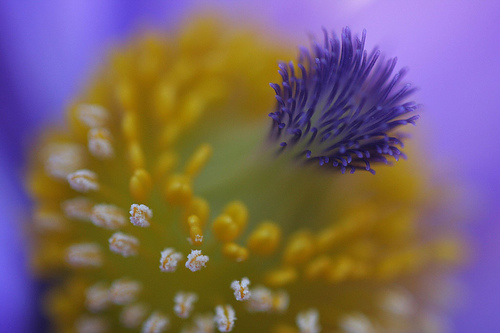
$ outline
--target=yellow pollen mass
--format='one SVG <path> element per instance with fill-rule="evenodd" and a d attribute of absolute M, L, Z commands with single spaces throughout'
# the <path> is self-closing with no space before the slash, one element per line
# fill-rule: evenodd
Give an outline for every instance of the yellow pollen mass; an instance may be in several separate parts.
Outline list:
<path fill-rule="evenodd" d="M 434 309 L 432 301 L 436 291 L 428 286 L 429 279 L 443 280 L 464 257 L 461 235 L 446 222 L 432 220 L 432 185 L 425 172 L 406 162 L 378 171 L 376 176 L 359 173 L 343 176 L 292 163 L 288 157 L 276 157 L 267 142 L 269 123 L 267 116 L 276 104 L 269 82 L 279 82 L 278 61 L 294 58 L 289 45 L 262 37 L 269 34 L 254 28 L 235 27 L 216 19 L 194 16 L 175 33 L 145 33 L 115 51 L 87 87 L 67 108 L 67 127 L 47 132 L 41 139 L 31 161 L 27 183 L 34 202 L 31 263 L 37 275 L 52 282 L 42 302 L 53 330 L 57 332 L 365 332 L 423 332 Z"/>

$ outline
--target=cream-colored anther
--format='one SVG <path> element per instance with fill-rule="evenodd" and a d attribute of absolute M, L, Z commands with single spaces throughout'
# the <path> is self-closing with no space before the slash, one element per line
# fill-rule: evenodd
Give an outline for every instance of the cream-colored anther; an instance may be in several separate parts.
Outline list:
<path fill-rule="evenodd" d="M 108 322 L 103 318 L 84 315 L 75 321 L 75 329 L 76 333 L 103 333 L 108 332 L 109 328 Z"/>
<path fill-rule="evenodd" d="M 81 169 L 69 174 L 67 177 L 68 182 L 72 189 L 82 193 L 86 193 L 92 191 L 99 191 L 99 186 L 97 174 L 95 172 L 85 169 Z"/>
<path fill-rule="evenodd" d="M 381 296 L 380 303 L 380 307 L 390 315 L 398 317 L 408 317 L 416 313 L 416 306 L 415 301 L 412 295 L 405 289 L 400 288 L 398 289 L 388 290 L 384 292 Z"/>
<path fill-rule="evenodd" d="M 135 237 L 119 232 L 115 232 L 109 239 L 109 247 L 112 252 L 122 255 L 124 257 L 136 256 L 138 254 L 139 244 L 139 240 Z"/>
<path fill-rule="evenodd" d="M 139 202 L 145 202 L 148 200 L 150 193 L 152 189 L 152 181 L 151 177 L 147 171 L 143 169 L 135 170 L 133 175 L 130 179 L 129 184 L 129 189 L 133 199 Z"/>
<path fill-rule="evenodd" d="M 67 200 L 61 203 L 61 207 L 64 213 L 68 218 L 83 221 L 90 221 L 91 214 L 94 203 L 90 200 L 86 198 L 82 197 L 78 197 L 76 198 Z"/>
<path fill-rule="evenodd" d="M 209 257 L 205 255 L 202 255 L 202 254 L 201 250 L 191 250 L 191 253 L 187 256 L 187 260 L 184 266 L 193 272 L 199 271 L 200 270 L 204 267 L 206 267 L 206 263 L 209 261 Z"/>
<path fill-rule="evenodd" d="M 201 228 L 201 224 L 199 219 L 196 215 L 192 215 L 187 218 L 187 223 L 189 228 L 190 240 L 191 244 L 196 245 L 198 246 L 202 244 L 203 240 L 203 233 Z"/>
<path fill-rule="evenodd" d="M 130 221 L 134 226 L 143 227 L 149 227 L 150 225 L 150 221 L 153 215 L 153 213 L 151 209 L 145 205 L 141 204 L 132 204 L 130 210 Z"/>
<path fill-rule="evenodd" d="M 193 177 L 197 176 L 200 172 L 205 166 L 211 157 L 213 152 L 211 145 L 205 143 L 199 146 L 190 158 L 185 168 L 185 172 L 186 176 Z"/>
<path fill-rule="evenodd" d="M 246 303 L 249 312 L 267 312 L 272 310 L 273 306 L 273 295 L 271 291 L 264 287 L 260 286 L 250 290 L 250 296 Z"/>
<path fill-rule="evenodd" d="M 102 266 L 103 261 L 101 249 L 99 245 L 94 243 L 81 243 L 70 246 L 66 251 L 66 260 L 71 266 L 75 267 L 90 268 L 94 268 Z"/>
<path fill-rule="evenodd" d="M 43 151 L 45 169 L 49 176 L 59 179 L 66 179 L 69 174 L 85 167 L 86 158 L 84 146 L 74 143 L 54 143 L 47 146 Z"/>
<path fill-rule="evenodd" d="M 77 117 L 82 124 L 90 128 L 95 128 L 102 127 L 106 125 L 110 117 L 109 113 L 106 109 L 101 106 L 92 104 L 81 104 L 77 106 L 76 113 Z"/>
<path fill-rule="evenodd" d="M 236 300 L 241 301 L 247 300 L 250 298 L 251 294 L 250 289 L 249 291 L 250 280 L 245 277 L 240 280 L 242 281 L 235 280 L 232 282 L 230 287 L 234 290 L 234 295 L 236 299 Z"/>
<path fill-rule="evenodd" d="M 375 330 L 370 320 L 364 315 L 360 313 L 356 313 L 352 314 L 346 315 L 339 319 L 339 325 L 343 333 L 375 333 Z"/>
<path fill-rule="evenodd" d="M 182 254 L 178 252 L 177 252 L 172 248 L 165 248 L 161 253 L 160 263 L 159 267 L 161 271 L 166 272 L 174 272 L 177 268 L 178 263 L 182 258 Z"/>
<path fill-rule="evenodd" d="M 166 183 L 164 192 L 165 198 L 170 204 L 175 205 L 187 205 L 191 200 L 193 194 L 192 189 L 191 182 L 190 178 L 183 175 L 177 174 L 170 176 Z"/>
<path fill-rule="evenodd" d="M 68 224 L 64 217 L 59 213 L 44 210 L 40 209 L 40 210 L 36 211 L 33 218 L 33 224 L 37 231 L 42 232 L 50 232 L 48 233 L 57 232 L 65 232 L 68 228 Z"/>
<path fill-rule="evenodd" d="M 286 264 L 296 265 L 301 264 L 309 260 L 314 253 L 315 249 L 314 243 L 314 239 L 311 233 L 307 231 L 300 231 L 291 236 L 285 248 L 284 252 L 283 259 Z"/>
<path fill-rule="evenodd" d="M 237 244 L 232 242 L 228 243 L 225 243 L 222 248 L 222 252 L 224 256 L 236 262 L 240 262 L 244 261 L 248 259 L 249 255 L 248 249 Z"/>
<path fill-rule="evenodd" d="M 213 315 L 209 314 L 205 315 L 198 315 L 194 317 L 194 325 L 192 331 L 194 333 L 213 333 L 214 331 L 214 319 Z"/>
<path fill-rule="evenodd" d="M 126 223 L 126 218 L 123 210 L 114 205 L 106 204 L 96 204 L 92 209 L 91 217 L 91 221 L 97 226 L 109 229 L 117 229 L 124 226 Z"/>
<path fill-rule="evenodd" d="M 233 329 L 236 318 L 234 309 L 229 305 L 218 305 L 215 309 L 216 314 L 214 319 L 220 332 L 229 332 Z"/>
<path fill-rule="evenodd" d="M 131 280 L 127 278 L 123 278 L 113 282 L 110 288 L 110 300 L 114 303 L 118 305 L 122 305 L 129 304 L 135 301 L 142 289 L 141 283 Z"/>
<path fill-rule="evenodd" d="M 257 226 L 257 227 L 250 235 L 247 243 L 248 247 L 251 252 L 261 256 L 267 256 L 271 255 L 275 252 L 279 245 L 281 240 L 281 231 L 280 227 L 276 224 L 272 222 L 263 222 Z"/>
<path fill-rule="evenodd" d="M 169 328 L 170 322 L 167 316 L 162 314 L 162 313 L 155 311 L 157 312 L 152 313 L 148 318 L 143 324 L 141 332 L 144 333 L 161 333 L 165 331 Z"/>
<path fill-rule="evenodd" d="M 85 303 L 88 310 L 92 312 L 99 312 L 105 310 L 110 305 L 109 288 L 103 283 L 99 282 L 87 288 L 85 293 L 86 297 Z"/>
<path fill-rule="evenodd" d="M 121 324 L 127 328 L 132 329 L 136 329 L 142 324 L 145 319 L 147 314 L 148 308 L 147 306 L 141 303 L 133 304 L 124 307 L 120 314 L 120 320 Z"/>
<path fill-rule="evenodd" d="M 93 128 L 88 131 L 88 148 L 90 153 L 95 157 L 101 159 L 108 159 L 114 157 L 114 149 L 112 143 L 112 136 L 108 129 L 104 128 Z"/>
<path fill-rule="evenodd" d="M 288 293 L 282 290 L 279 290 L 273 294 L 273 303 L 272 307 L 273 311 L 280 313 L 281 313 L 285 312 L 288 308 L 289 304 L 289 297 Z"/>
<path fill-rule="evenodd" d="M 181 291 L 176 294 L 174 298 L 174 311 L 178 317 L 185 319 L 189 317 L 194 307 L 194 303 L 198 300 L 198 296 L 194 293 L 188 292 L 183 292 Z"/>
<path fill-rule="evenodd" d="M 319 333 L 321 329 L 319 325 L 319 312 L 315 309 L 310 309 L 299 313 L 296 318 L 296 323 L 299 329 L 300 333 Z"/>

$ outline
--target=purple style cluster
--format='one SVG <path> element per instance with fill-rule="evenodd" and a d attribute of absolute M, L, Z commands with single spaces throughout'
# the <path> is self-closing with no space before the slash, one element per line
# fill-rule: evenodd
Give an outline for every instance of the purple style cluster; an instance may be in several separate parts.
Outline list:
<path fill-rule="evenodd" d="M 341 41 L 335 36 L 330 37 L 325 30 L 323 46 L 313 41 L 312 54 L 305 48 L 301 49 L 297 65 L 281 63 L 279 72 L 282 78 L 282 84 L 270 84 L 276 93 L 277 104 L 276 111 L 268 115 L 274 120 L 271 132 L 271 140 L 280 143 L 279 152 L 291 151 L 297 159 L 308 163 L 312 162 L 338 169 L 344 174 L 347 169 L 352 173 L 357 169 L 363 169 L 375 173 L 370 164 L 374 162 L 390 163 L 386 157 L 391 156 L 396 160 L 406 155 L 397 147 L 403 147 L 402 134 L 395 133 L 394 129 L 407 124 L 414 124 L 419 115 L 407 116 L 419 107 L 415 102 L 406 100 L 415 91 L 410 85 L 401 82 L 407 70 L 403 69 L 392 76 L 398 58 L 382 61 L 379 50 L 373 50 L 369 55 L 364 48 L 366 36 L 365 30 L 360 38 L 352 37 L 350 29 L 346 27 L 342 31 Z"/>

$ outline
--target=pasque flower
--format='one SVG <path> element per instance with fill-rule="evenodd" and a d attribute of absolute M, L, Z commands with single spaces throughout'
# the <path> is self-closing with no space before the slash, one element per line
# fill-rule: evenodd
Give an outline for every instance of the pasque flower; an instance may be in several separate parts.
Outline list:
<path fill-rule="evenodd" d="M 337 171 L 372 170 L 373 165 L 403 155 L 401 127 L 416 120 L 416 104 L 408 99 L 413 89 L 401 82 L 405 69 L 393 75 L 396 60 L 380 61 L 378 50 L 368 54 L 364 49 L 365 33 L 354 38 L 347 27 L 338 39 L 325 32 L 325 44 L 313 43 L 312 51 L 301 50 L 297 65 L 285 63 L 276 68 L 277 60 L 291 58 L 286 46 L 259 39 L 255 31 L 230 29 L 212 19 L 199 18 L 183 27 L 179 36 L 147 34 L 115 52 L 87 88 L 67 109 L 67 128 L 47 132 L 32 158 L 28 185 L 35 202 L 32 230 L 34 248 L 32 264 L 39 275 L 53 281 L 43 306 L 56 331 L 96 332 L 140 330 L 144 332 L 183 331 L 188 332 L 311 332 L 328 331 L 353 332 L 436 332 L 442 309 L 436 306 L 436 284 L 461 258 L 459 236 L 450 232 L 450 226 L 433 219 L 430 186 L 423 171 L 412 165 L 380 166 L 377 175 L 342 176 Z M 267 82 L 278 82 L 274 87 L 276 103 Z"/>

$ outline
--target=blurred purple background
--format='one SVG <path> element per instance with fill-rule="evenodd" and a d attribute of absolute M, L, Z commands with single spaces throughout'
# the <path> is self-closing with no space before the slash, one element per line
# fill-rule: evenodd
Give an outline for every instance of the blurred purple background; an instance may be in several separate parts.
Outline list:
<path fill-rule="evenodd" d="M 500 251 L 499 167 L 500 117 L 500 19 L 500 1 L 422 0 L 409 1 L 373 0 L 321 0 L 187 1 L 175 6 L 169 1 L 153 1 L 95 0 L 77 1 L 57 0 L 44 2 L 4 0 L 0 4 L 0 186 L 2 192 L 0 203 L 0 287 L 0 328 L 13 332 L 37 331 L 39 320 L 36 310 L 36 291 L 25 262 L 27 248 L 23 233 L 29 202 L 23 192 L 22 179 L 27 152 L 37 133 L 47 125 L 62 122 L 64 105 L 85 83 L 90 74 L 112 45 L 124 40 L 138 28 L 145 26 L 173 27 L 195 8 L 216 6 L 223 13 L 256 21 L 295 41 L 306 45 L 308 33 L 319 34 L 321 26 L 339 31 L 342 26 L 349 25 L 355 33 L 368 29 L 368 47 L 379 46 L 389 56 L 398 55 L 399 64 L 410 67 L 408 79 L 420 88 L 417 98 L 424 106 L 422 119 L 419 124 L 419 136 L 427 152 L 425 161 L 415 161 L 445 169 L 444 175 L 465 195 L 465 204 L 456 207 L 458 213 L 471 214 L 466 228 L 474 248 L 473 262 L 458 278 L 465 284 L 464 303 L 451 320 L 451 332 L 500 332 L 500 296 L 500 260 L 497 255 Z"/>

